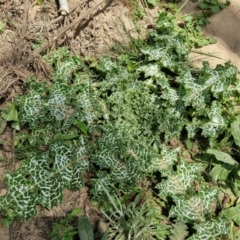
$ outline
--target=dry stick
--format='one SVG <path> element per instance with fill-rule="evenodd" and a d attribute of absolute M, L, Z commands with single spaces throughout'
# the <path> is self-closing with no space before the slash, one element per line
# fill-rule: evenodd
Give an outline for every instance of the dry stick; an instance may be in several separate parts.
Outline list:
<path fill-rule="evenodd" d="M 25 0 L 24 7 L 23 19 L 23 23 L 22 25 L 20 35 L 21 33 L 22 39 L 21 37 L 17 44 L 16 52 L 15 56 L 12 57 L 14 57 L 16 62 L 20 62 L 20 57 L 22 54 L 22 42 L 25 37 L 26 33 L 27 33 L 28 23 L 28 15 L 29 7 L 30 3 L 29 5 L 29 0 Z M 15 57 L 16 55 L 16 59 Z"/>
<path fill-rule="evenodd" d="M 69 11 L 69 14 L 75 11 L 80 5 L 81 4 L 82 5 L 86 3 L 87 2 L 89 1 L 87 0 L 84 1 L 79 4 L 78 4 Z M 58 17 L 51 21 L 51 24 L 53 24 L 63 19 L 64 19 L 65 16 L 62 15 Z"/>
<path fill-rule="evenodd" d="M 38 49 L 29 57 L 25 60 L 23 60 L 21 65 L 25 65 L 27 64 L 35 58 L 50 45 L 53 43 L 70 29 L 75 26 L 75 25 L 80 23 L 80 21 L 91 16 L 92 12 L 98 8 L 103 2 L 103 1 L 98 4 L 90 9 L 80 16 L 67 26 L 66 27 L 62 27 L 57 35 L 53 39 L 48 41 L 48 42 L 43 45 Z"/>

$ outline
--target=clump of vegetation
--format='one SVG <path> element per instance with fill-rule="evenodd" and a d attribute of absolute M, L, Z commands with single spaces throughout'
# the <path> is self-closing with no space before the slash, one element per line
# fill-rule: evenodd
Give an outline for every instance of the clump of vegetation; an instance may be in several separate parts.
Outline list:
<path fill-rule="evenodd" d="M 141 230 L 146 238 L 169 239 L 203 239 L 221 239 L 236 234 L 235 224 L 240 223 L 233 211 L 240 209 L 236 201 L 239 196 L 239 169 L 238 156 L 240 143 L 239 112 L 237 106 L 239 102 L 239 82 L 236 76 L 238 69 L 229 62 L 212 69 L 206 61 L 202 68 L 196 69 L 187 61 L 191 48 L 196 42 L 185 28 L 179 26 L 174 15 L 166 12 L 159 12 L 155 29 L 143 40 L 133 38 L 128 50 L 118 49 L 121 53 L 115 60 L 105 55 L 99 60 L 89 59 L 84 61 L 73 55 L 64 47 L 46 56 L 46 61 L 54 68 L 51 84 L 36 82 L 34 78 L 30 78 L 25 89 L 27 94 L 16 99 L 14 110 L 20 129 L 15 138 L 15 145 L 18 156 L 23 162 L 20 168 L 13 173 L 6 174 L 5 179 L 9 192 L 0 199 L 0 209 L 7 225 L 15 218 L 25 220 L 37 214 L 36 206 L 40 205 L 49 209 L 63 200 L 62 192 L 63 188 L 78 189 L 85 185 L 81 177 L 86 171 L 96 174 L 91 180 L 90 191 L 95 202 L 102 205 L 103 214 L 109 222 L 109 236 L 139 239 Z M 231 195 L 232 202 L 227 205 L 221 204 L 222 193 Z M 125 200 L 133 196 L 131 204 L 127 205 Z M 138 194 L 143 191 L 147 192 L 145 196 Z M 142 222 L 146 223 L 145 229 Z"/>
<path fill-rule="evenodd" d="M 49 235 L 49 237 L 53 240 L 66 240 L 73 239 L 74 237 L 78 232 L 76 227 L 74 227 L 74 221 L 78 216 L 81 212 L 81 209 L 77 209 L 79 208 L 75 209 L 69 214 L 65 216 L 67 217 L 61 219 L 55 223 L 51 232 Z"/>
<path fill-rule="evenodd" d="M 205 25 L 210 23 L 210 21 L 208 19 L 211 15 L 216 14 L 230 5 L 230 1 L 228 1 L 228 0 L 224 2 L 216 0 L 203 0 L 198 3 L 198 6 L 201 10 L 201 12 L 197 14 L 196 19 L 196 25 L 198 25 L 198 28 L 201 29 L 201 27 Z M 194 2 L 198 2 L 198 0 L 197 0 Z"/>
<path fill-rule="evenodd" d="M 201 31 L 203 26 L 204 26 L 210 23 L 209 19 L 208 18 L 213 15 L 218 13 L 229 6 L 230 5 L 230 1 L 228 0 L 224 1 L 212 0 L 192 0 L 192 2 L 199 2 L 198 4 L 199 12 L 195 17 L 191 16 L 194 20 L 194 25 L 195 29 Z M 182 1 L 180 0 L 171 0 L 171 2 L 176 3 L 178 3 Z M 185 6 L 188 2 L 188 0 L 186 0 L 183 4 L 181 8 Z"/>
<path fill-rule="evenodd" d="M 145 9 L 147 8 L 151 8 L 155 7 L 160 4 L 160 2 L 156 0 L 137 0 L 139 1 L 133 0 L 121 0 L 127 7 L 128 5 L 129 10 L 129 14 L 131 18 L 134 22 L 136 22 L 141 19 L 145 16 Z"/>
<path fill-rule="evenodd" d="M 200 9 L 201 9 L 206 13 L 210 15 L 212 14 L 216 14 L 220 12 L 222 10 L 230 5 L 230 1 L 228 0 L 224 2 L 221 1 L 221 2 L 217 0 L 204 0 L 200 1 L 198 5 Z M 195 2 L 198 2 L 198 0 L 197 1 L 195 0 Z"/>

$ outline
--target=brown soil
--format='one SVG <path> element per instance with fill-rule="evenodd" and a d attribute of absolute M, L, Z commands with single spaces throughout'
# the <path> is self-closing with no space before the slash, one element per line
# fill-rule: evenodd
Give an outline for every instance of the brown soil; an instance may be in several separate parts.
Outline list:
<path fill-rule="evenodd" d="M 129 31 L 134 35 L 135 27 L 133 23 L 129 18 L 130 5 L 128 0 L 80 0 L 82 1 L 69 0 L 70 12 L 68 16 L 64 17 L 58 15 L 57 6 L 55 1 L 46 1 L 42 4 L 38 5 L 36 0 L 4 0 L 0 2 L 0 21 L 4 22 L 5 28 L 0 34 L 0 104 L 4 107 L 7 101 L 13 101 L 14 97 L 21 92 L 21 87 L 31 75 L 35 76 L 39 81 L 50 78 L 51 70 L 47 64 L 41 59 L 40 52 L 46 53 L 59 46 L 68 46 L 72 53 L 81 56 L 93 56 L 98 57 L 109 50 L 108 46 L 118 41 L 126 44 L 126 35 Z M 75 192 L 64 190 L 64 200 L 62 204 L 49 211 L 40 207 L 38 216 L 24 223 L 16 221 L 9 228 L 4 228 L 0 224 L 0 239 L 9 240 L 40 240 L 49 239 L 48 235 L 52 228 L 54 222 L 68 213 L 74 208 L 81 208 L 84 213 L 88 215 L 93 225 L 96 226 L 99 216 L 99 211 L 91 204 L 87 187 Z M 205 29 L 205 32 L 216 37 L 219 43 L 203 48 L 203 51 L 212 52 L 226 60 L 230 59 L 240 68 L 239 55 L 240 57 L 239 38 L 238 24 L 239 18 L 236 14 L 240 9 L 240 4 L 238 0 L 232 0 L 232 7 L 225 10 L 211 19 L 212 24 Z M 5 131 L 0 137 L 5 142 L 0 151 L 0 155 L 3 159 L 0 170 L 0 196 L 3 196 L 7 191 L 6 187 L 3 180 L 4 173 L 16 169 L 19 164 L 14 162 L 13 138 L 14 134 L 8 126 Z M 140 24 L 146 28 L 152 25 L 157 9 L 148 12 Z M 194 61 L 207 60 L 201 55 L 192 54 L 191 56 Z M 190 4 L 182 10 L 186 12 L 192 12 L 195 6 Z M 34 45 L 37 41 L 42 41 L 40 49 L 34 50 Z M 210 61 L 213 65 L 220 62 L 218 59 L 211 58 Z M 222 21 L 223 16 L 228 21 Z M 123 31 L 123 23 L 126 27 Z"/>

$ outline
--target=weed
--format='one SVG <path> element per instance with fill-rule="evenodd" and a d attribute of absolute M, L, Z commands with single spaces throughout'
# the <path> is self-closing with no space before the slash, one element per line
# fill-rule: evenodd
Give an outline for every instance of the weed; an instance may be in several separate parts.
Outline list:
<path fill-rule="evenodd" d="M 150 201 L 145 203 L 143 191 L 136 195 L 134 199 L 129 204 L 121 203 L 120 199 L 115 195 L 112 196 L 104 186 L 105 185 L 101 185 L 101 186 L 108 197 L 109 204 L 106 210 L 104 209 L 101 210 L 103 214 L 109 223 L 108 234 L 111 239 L 124 239 L 128 240 L 135 239 L 143 240 L 150 239 L 165 239 L 168 234 L 169 236 L 168 227 L 160 223 L 163 220 L 159 210 L 155 206 L 150 204 Z"/>
<path fill-rule="evenodd" d="M 129 0 L 130 8 L 130 12 L 132 16 L 134 21 L 137 21 L 143 18 L 144 14 L 144 11 L 139 2 L 140 1 L 130 0 Z"/>
<path fill-rule="evenodd" d="M 196 17 L 196 27 L 197 25 L 200 30 L 204 25 L 211 23 L 210 22 L 208 19 L 208 17 L 214 14 L 216 14 L 230 5 L 230 1 L 227 0 L 225 3 L 221 2 L 220 2 L 217 0 L 203 0 L 199 2 L 198 7 L 202 10 L 200 14 L 199 12 Z"/>
<path fill-rule="evenodd" d="M 78 233 L 77 229 L 74 226 L 74 221 L 77 216 L 81 213 L 81 209 L 74 209 L 70 214 L 66 215 L 66 217 L 54 223 L 53 229 L 49 235 L 49 237 L 53 240 L 72 240 L 74 236 Z"/>
<path fill-rule="evenodd" d="M 230 1 L 228 0 L 227 0 L 224 2 L 216 0 L 192 0 L 192 2 L 199 2 L 198 5 L 200 11 L 194 18 L 194 28 L 200 31 L 202 30 L 202 27 L 210 23 L 210 22 L 208 19 L 211 15 L 216 14 L 230 5 Z M 171 0 L 171 2 L 178 3 L 182 0 Z M 184 4 L 183 4 L 181 8 L 187 4 L 189 0 L 186 0 Z"/>
<path fill-rule="evenodd" d="M 60 220 L 55 223 L 51 232 L 48 236 L 53 240 L 72 240 L 77 235 L 79 235 L 80 240 L 94 240 L 94 236 L 93 229 L 89 220 L 87 216 L 85 215 L 78 215 L 81 213 L 81 209 L 77 208 L 73 209 L 71 213 L 64 218 Z M 108 238 L 107 231 L 100 240 L 107 240 Z M 78 227 L 75 227 L 76 223 L 75 225 L 74 223 L 77 217 L 78 219 Z"/>
<path fill-rule="evenodd" d="M 36 206 L 40 205 L 49 209 L 63 200 L 62 190 L 66 188 L 79 190 L 84 184 L 81 176 L 86 172 L 91 172 L 95 175 L 90 181 L 90 190 L 93 200 L 104 206 L 103 213 L 110 223 L 108 234 L 116 238 L 134 239 L 147 239 L 153 236 L 159 239 L 173 238 L 179 233 L 183 239 L 186 235 L 190 240 L 222 238 L 231 234 L 234 224 L 239 222 L 233 212 L 239 210 L 238 204 L 227 211 L 218 204 L 220 193 L 229 188 L 237 199 L 240 195 L 239 164 L 232 155 L 231 148 L 239 149 L 239 111 L 236 107 L 239 103 L 239 82 L 236 76 L 238 69 L 229 62 L 212 69 L 206 61 L 202 68 L 196 69 L 189 63 L 188 56 L 191 49 L 197 42 L 198 36 L 192 37 L 191 20 L 186 20 L 190 25 L 188 29 L 179 25 L 175 15 L 169 12 L 159 11 L 155 27 L 143 40 L 130 38 L 130 47 L 125 46 L 115 59 L 105 56 L 98 60 L 89 58 L 88 62 L 72 56 L 66 48 L 61 48 L 44 57 L 54 70 L 51 77 L 52 85 L 45 82 L 38 83 L 34 78 L 30 78 L 27 83 L 28 95 L 18 97 L 5 116 L 18 115 L 11 121 L 18 121 L 20 129 L 15 138 L 16 151 L 24 153 L 24 160 L 20 168 L 13 173 L 6 173 L 5 180 L 8 190 L 6 195 L 0 197 L 0 206 L 6 225 L 16 218 L 24 220 L 37 215 Z M 171 144 L 173 139 L 186 142 L 189 149 L 197 142 L 204 142 L 198 157 L 193 154 L 191 161 L 183 157 L 182 149 Z M 156 190 L 155 198 L 143 199 L 139 184 L 142 180 L 151 182 L 151 187 Z M 134 193 L 135 199 L 127 205 L 120 197 L 125 197 Z M 149 201 L 158 203 L 163 208 L 149 207 Z M 229 152 L 221 151 L 227 144 Z M 27 126 L 28 132 L 22 131 Z M 89 227 L 85 217 L 85 225 Z M 69 235 L 74 229 L 69 229 Z"/>
<path fill-rule="evenodd" d="M 228 0 L 224 3 L 225 2 L 220 2 L 217 0 L 203 0 L 201 1 L 200 1 L 198 5 L 200 9 L 204 11 L 205 14 L 206 12 L 206 16 L 208 15 L 220 13 L 219 12 L 230 5 L 230 1 Z"/>

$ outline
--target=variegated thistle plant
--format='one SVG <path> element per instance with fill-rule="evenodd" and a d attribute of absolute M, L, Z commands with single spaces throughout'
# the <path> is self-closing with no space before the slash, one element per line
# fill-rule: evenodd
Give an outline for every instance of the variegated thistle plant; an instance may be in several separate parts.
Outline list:
<path fill-rule="evenodd" d="M 0 198 L 0 208 L 9 223 L 16 218 L 27 219 L 37 214 L 36 206 L 41 205 L 49 209 L 62 201 L 64 188 L 77 189 L 83 186 L 82 175 L 86 172 L 92 172 L 96 175 L 91 180 L 91 193 L 96 201 L 108 200 L 106 193 L 121 195 L 138 192 L 140 181 L 157 176 L 154 181 L 158 192 L 158 199 L 164 203 L 159 210 L 161 217 L 156 218 L 159 223 L 168 225 L 168 235 L 173 239 L 178 230 L 182 230 L 182 239 L 213 239 L 229 235 L 232 222 L 225 217 L 216 213 L 218 199 L 220 188 L 202 176 L 209 164 L 206 161 L 202 163 L 187 160 L 182 156 L 180 147 L 175 148 L 168 142 L 173 139 L 185 140 L 204 139 L 205 149 L 221 146 L 222 139 L 228 143 L 232 141 L 230 126 L 237 112 L 235 99 L 239 97 L 239 84 L 236 77 L 237 69 L 230 62 L 212 69 L 205 62 L 201 69 L 194 69 L 189 63 L 188 56 L 192 43 L 189 39 L 189 33 L 178 26 L 175 16 L 165 12 L 160 12 L 156 24 L 156 29 L 150 32 L 144 41 L 136 40 L 134 51 L 119 55 L 115 60 L 106 56 L 97 61 L 82 61 L 77 56 L 72 56 L 65 47 L 46 56 L 46 61 L 53 66 L 52 83 L 48 84 L 44 82 L 38 83 L 31 77 L 27 84 L 27 94 L 16 99 L 15 107 L 22 128 L 18 133 L 14 142 L 18 155 L 23 161 L 21 167 L 13 173 L 8 173 L 5 177 L 9 193 Z"/>

